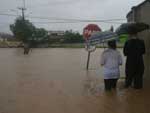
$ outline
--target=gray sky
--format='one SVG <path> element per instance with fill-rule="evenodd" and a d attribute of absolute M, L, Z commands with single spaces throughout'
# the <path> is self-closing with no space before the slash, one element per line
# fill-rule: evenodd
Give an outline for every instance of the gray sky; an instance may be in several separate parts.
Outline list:
<path fill-rule="evenodd" d="M 126 14 L 130 11 L 131 7 L 139 4 L 140 3 L 144 1 L 145 0 L 26 0 L 26 6 L 27 10 L 26 11 L 26 15 L 30 16 L 43 17 L 47 17 L 50 19 L 54 18 L 55 19 L 74 19 L 93 20 L 122 19 L 126 19 Z M 55 22 L 59 20 L 38 19 L 30 19 L 30 21 L 35 22 L 34 24 L 38 27 L 42 27 L 47 29 L 48 30 L 67 30 L 71 29 L 75 31 L 79 31 L 81 34 L 83 29 L 88 23 L 40 23 L 43 22 Z M 17 8 L 17 7 L 21 7 L 23 3 L 22 0 L 0 0 L 0 13 L 15 14 L 21 15 L 21 11 L 17 10 Z M 10 32 L 9 29 L 9 24 L 14 22 L 15 17 L 3 16 L 0 15 L 0 32 Z M 102 23 L 95 23 L 99 25 L 102 30 L 106 30 L 109 29 L 112 24 L 115 28 L 120 24 L 108 23 L 104 23 L 100 22 Z M 120 21 L 121 23 L 126 21 Z M 10 11 L 12 10 L 16 10 L 17 11 Z"/>

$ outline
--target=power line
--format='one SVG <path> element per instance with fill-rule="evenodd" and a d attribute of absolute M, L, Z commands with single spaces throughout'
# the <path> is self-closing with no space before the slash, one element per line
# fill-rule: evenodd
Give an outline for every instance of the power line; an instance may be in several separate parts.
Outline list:
<path fill-rule="evenodd" d="M 41 17 L 31 16 L 27 16 L 27 18 L 43 19 L 51 20 L 55 20 L 64 21 L 66 22 L 57 22 L 60 23 L 68 23 L 83 22 L 104 22 L 113 23 L 120 24 L 120 23 L 116 21 L 123 21 L 127 19 L 112 19 L 98 20 L 91 20 L 87 19 L 89 20 L 83 19 L 69 19 L 61 18 L 47 17 Z M 2 13 L 1 13 L 0 14 L 0 15 L 7 16 L 13 16 L 16 17 L 21 15 L 10 14 Z M 56 22 L 42 22 L 45 23 L 58 23 Z M 43 23 L 41 22 L 34 22 L 37 23 Z M 23 8 L 22 10 L 24 10 Z"/>
<path fill-rule="evenodd" d="M 66 24 L 65 23 L 72 24 L 76 24 L 85 23 L 89 23 L 87 22 L 82 21 L 84 22 L 73 22 L 65 21 L 67 22 L 61 21 L 59 21 L 55 22 L 57 21 L 49 22 L 37 22 L 31 21 L 32 23 L 37 24 L 58 24 L 56 23 L 60 24 L 58 23 L 62 24 L 60 23 L 64 24 L 62 23 Z M 103 21 L 105 22 L 101 21 L 99 22 L 95 22 L 98 23 L 104 23 L 117 24 L 121 24 L 123 23 L 115 22 L 109 22 L 105 21 L 107 22 Z M 5 23 L 0 23 L 1 24 L 11 24 L 13 23 L 3 22 Z M 93 22 L 95 23 L 94 20 Z"/>
<path fill-rule="evenodd" d="M 4 13 L 0 13 L 0 15 L 5 16 L 9 16 L 16 17 L 21 15 L 10 14 Z"/>
<path fill-rule="evenodd" d="M 127 19 L 110 19 L 98 20 L 94 20 L 90 19 L 92 20 L 88 19 L 73 19 L 61 18 L 49 17 L 45 17 L 31 16 L 26 16 L 29 18 L 35 18 L 40 19 L 53 20 L 58 20 L 71 21 L 88 21 L 88 22 L 92 21 L 93 23 L 93 21 L 97 22 L 102 21 L 122 21 Z"/>
<path fill-rule="evenodd" d="M 117 24 L 123 24 L 120 22 L 116 22 L 102 21 L 82 21 L 74 22 L 70 22 L 68 21 L 64 22 L 60 21 L 62 22 L 33 22 L 31 23 L 42 24 L 55 23 L 68 23 L 72 24 L 76 23 L 74 24 L 81 23 L 87 23 L 91 22 L 96 23 L 94 22 L 99 23 L 104 23 Z"/>

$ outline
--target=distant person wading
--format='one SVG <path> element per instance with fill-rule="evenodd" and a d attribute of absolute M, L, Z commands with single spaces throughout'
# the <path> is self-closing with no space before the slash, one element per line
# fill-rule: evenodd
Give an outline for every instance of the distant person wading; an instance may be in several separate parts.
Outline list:
<path fill-rule="evenodd" d="M 29 44 L 24 44 L 24 55 L 29 54 L 30 49 Z"/>

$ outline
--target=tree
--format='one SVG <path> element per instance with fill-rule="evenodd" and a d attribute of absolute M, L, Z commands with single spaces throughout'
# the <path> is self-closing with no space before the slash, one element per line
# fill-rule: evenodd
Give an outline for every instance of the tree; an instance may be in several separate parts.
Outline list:
<path fill-rule="evenodd" d="M 81 35 L 78 33 L 77 33 L 70 31 L 66 31 L 64 35 L 64 42 L 67 43 L 82 43 L 84 41 L 82 35 Z"/>
<path fill-rule="evenodd" d="M 49 39 L 48 33 L 45 29 L 41 28 L 36 28 L 34 32 L 33 33 L 32 37 L 29 42 L 31 43 L 29 44 L 33 47 L 36 47 L 37 45 L 43 43 L 41 44 L 48 43 L 48 39 Z"/>
<path fill-rule="evenodd" d="M 15 22 L 15 23 L 10 25 L 10 30 L 13 32 L 14 36 L 25 43 L 29 41 L 31 39 L 36 28 L 35 27 L 31 22 L 28 21 L 30 20 L 25 20 L 21 17 L 18 17 Z"/>
<path fill-rule="evenodd" d="M 33 34 L 33 37 L 37 42 L 42 41 L 48 40 L 48 33 L 45 29 L 41 28 L 36 28 L 36 29 Z"/>
<path fill-rule="evenodd" d="M 41 43 L 44 43 L 48 41 L 48 32 L 43 28 L 36 28 L 29 20 L 25 20 L 21 17 L 18 17 L 15 21 L 15 23 L 10 25 L 10 30 L 13 32 L 14 36 L 25 44 L 29 46 L 30 47 L 34 47 Z"/>

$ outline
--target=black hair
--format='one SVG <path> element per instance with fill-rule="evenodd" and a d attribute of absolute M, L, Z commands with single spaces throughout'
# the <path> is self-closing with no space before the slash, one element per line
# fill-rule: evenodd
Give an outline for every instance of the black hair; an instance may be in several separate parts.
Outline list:
<path fill-rule="evenodd" d="M 108 47 L 112 49 L 116 49 L 116 40 L 110 40 L 112 41 L 108 41 Z"/>

